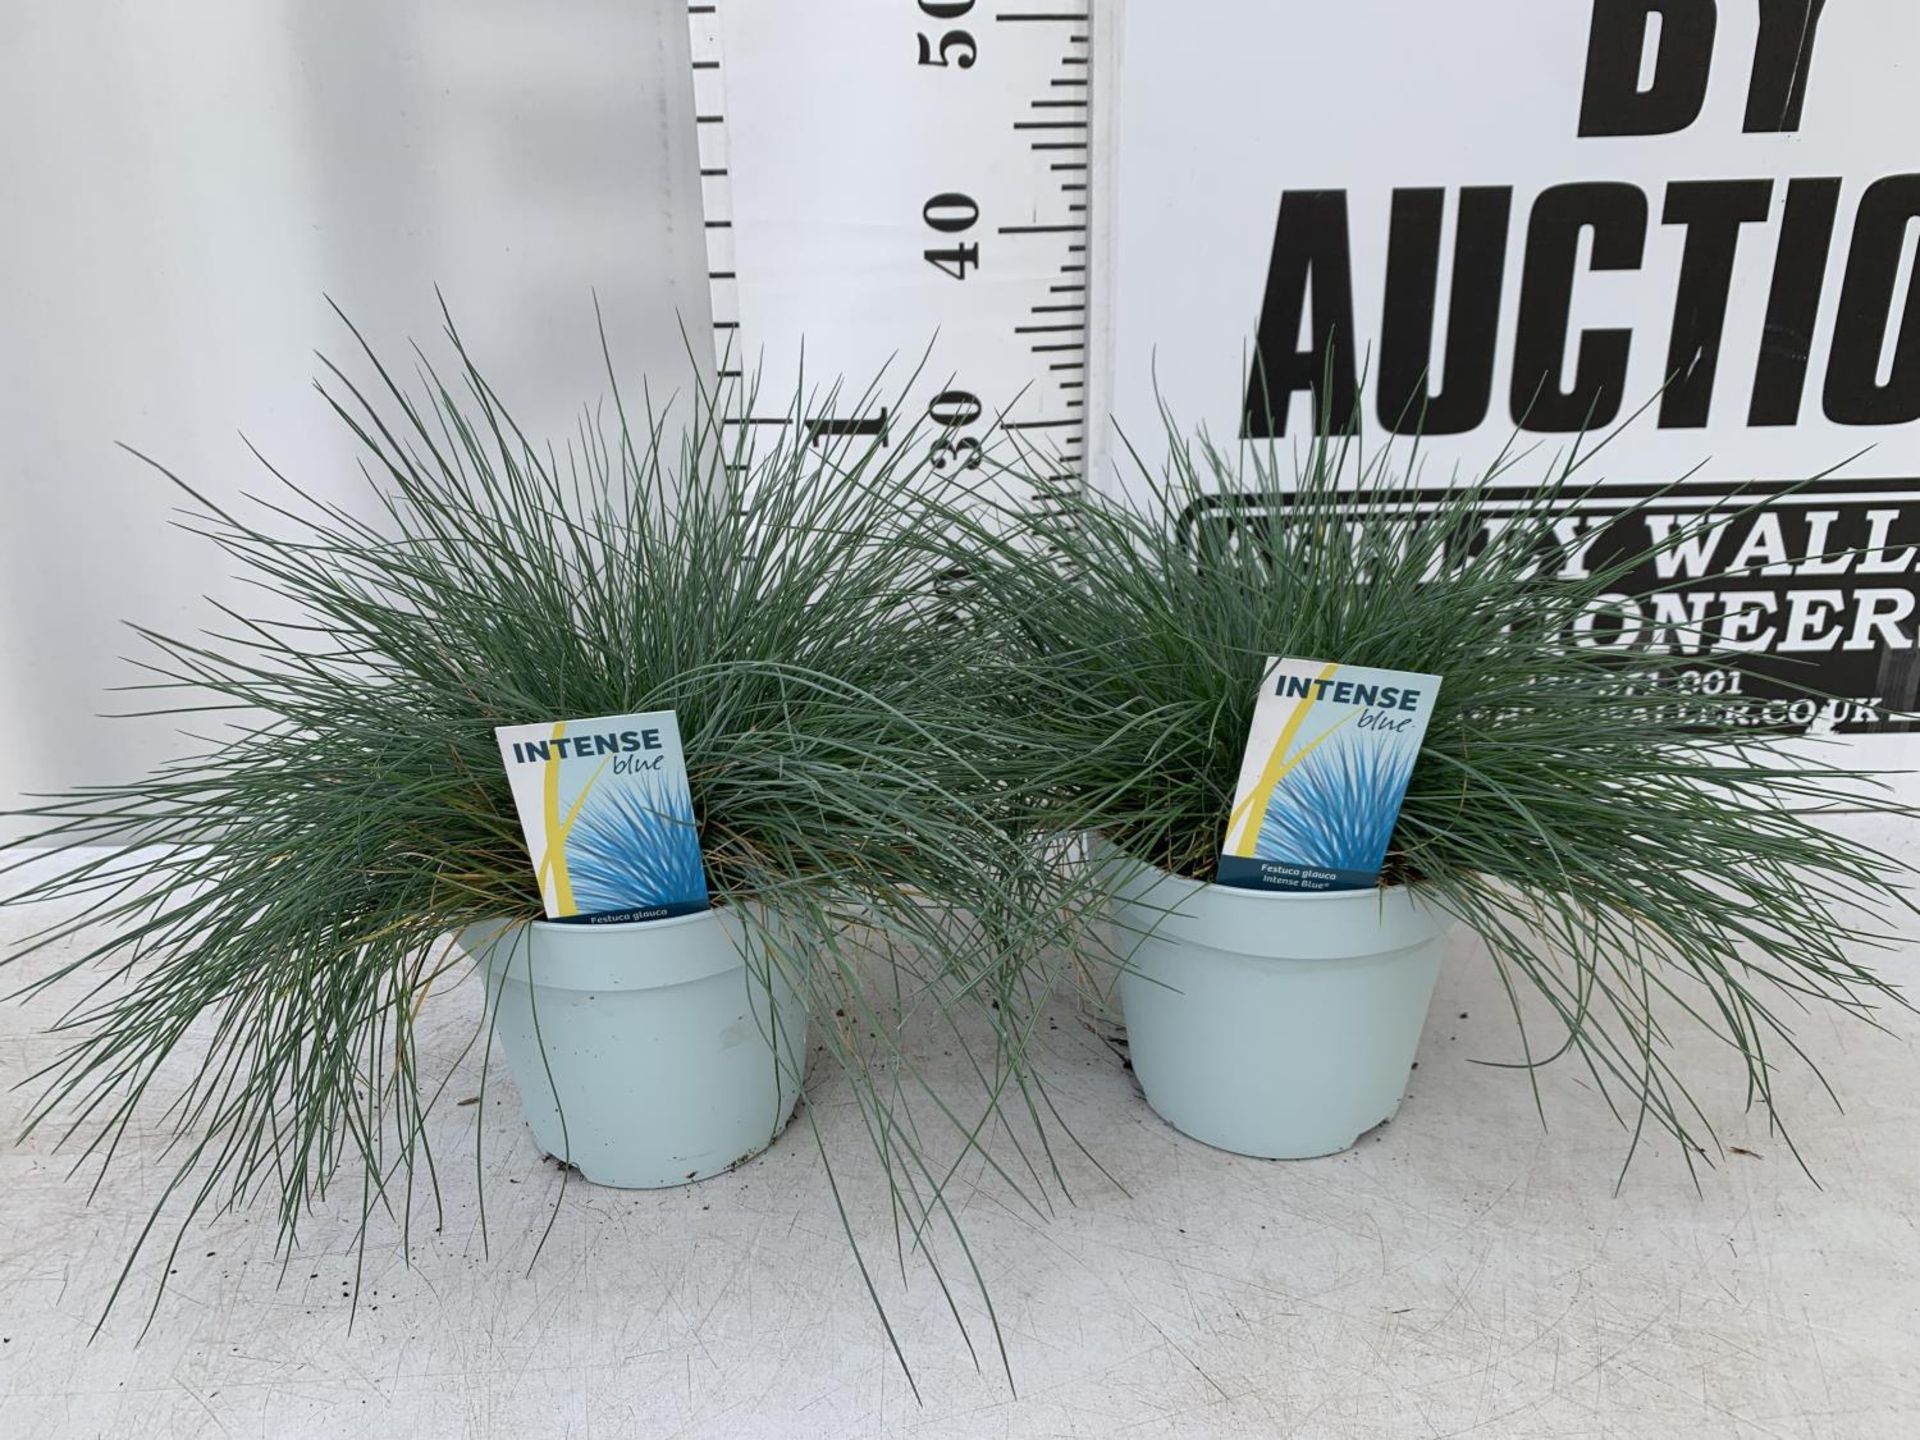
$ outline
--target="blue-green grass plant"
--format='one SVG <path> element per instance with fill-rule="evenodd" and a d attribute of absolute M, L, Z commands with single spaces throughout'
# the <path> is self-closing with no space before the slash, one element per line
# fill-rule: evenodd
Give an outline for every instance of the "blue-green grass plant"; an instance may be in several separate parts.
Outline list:
<path fill-rule="evenodd" d="M 1000 638 L 1005 706 L 1047 732 L 1044 743 L 1074 757 L 1072 780 L 1057 792 L 1063 829 L 1088 822 L 1128 857 L 1194 880 L 1212 882 L 1265 664 L 1276 655 L 1441 675 L 1444 682 L 1384 858 L 1384 883 L 1411 883 L 1482 936 L 1520 1024 L 1515 1068 L 1578 1064 L 1628 1133 L 1629 1159 L 1649 1130 L 1671 1132 L 1690 1167 L 1719 1143 L 1675 1062 L 1672 1026 L 1694 1021 L 1724 1042 L 1757 1105 L 1788 1135 L 1774 1101 L 1781 1064 L 1808 1058 L 1798 1028 L 1810 1010 L 1865 1018 L 1903 1000 L 1874 967 L 1908 901 L 1906 865 L 1835 828 L 1820 811 L 1836 805 L 1909 821 L 1915 816 L 1879 778 L 1777 730 L 1767 700 L 1725 683 L 1735 655 L 1671 653 L 1621 642 L 1652 593 L 1634 580 L 1658 551 L 1690 543 L 1703 521 L 1676 523 L 1662 542 L 1617 543 L 1572 566 L 1554 523 L 1594 492 L 1624 535 L 1657 533 L 1643 521 L 1675 495 L 1607 495 L 1579 445 L 1536 467 L 1530 452 L 1492 456 L 1486 472 L 1421 489 L 1417 446 L 1367 448 L 1360 439 L 1218 445 L 1168 422 L 1169 461 L 1161 468 L 1122 448 L 1125 496 L 1094 493 L 984 525 L 956 510 L 977 625 Z M 1382 836 L 1384 777 L 1334 765 L 1304 774 L 1333 808 L 1325 829 L 1293 838 L 1334 855 L 1370 851 Z M 1711 698 L 1679 692 L 1679 669 L 1702 681 Z M 1723 518 L 1758 500 L 1715 506 Z"/>
<path fill-rule="evenodd" d="M 148 712 L 228 720 L 197 753 L 143 777 L 37 803 L 30 845 L 64 852 L 66 867 L 13 897 L 79 902 L 20 951 L 71 941 L 78 956 L 37 981 L 36 992 L 84 970 L 101 978 L 56 1024 L 68 1047 L 42 1074 L 33 1125 L 59 1126 L 83 1162 L 106 1168 L 133 1126 L 162 1125 L 175 1136 L 149 1237 L 177 1247 L 194 1221 L 265 1198 L 291 1248 L 309 1209 L 341 1193 L 397 1220 L 403 1244 L 423 1194 L 435 1215 L 447 1176 L 429 1151 L 426 1116 L 448 1078 L 416 1046 L 416 1016 L 466 958 L 448 938 L 475 921 L 537 918 L 541 903 L 492 731 L 497 725 L 668 708 L 677 711 L 711 895 L 748 920 L 760 974 L 776 963 L 800 990 L 880 1161 L 898 1264 L 924 1254 L 969 1347 L 975 1344 L 932 1239 L 979 1281 L 945 1186 L 967 1154 L 979 1155 L 1036 1212 L 1059 1173 L 1026 1122 L 1044 1113 L 1022 1061 L 1038 1010 L 1024 1000 L 1033 956 L 1053 937 L 1055 876 L 1026 842 L 1021 797 L 1048 791 L 1046 747 L 1022 739 L 984 692 L 997 668 L 991 640 L 933 624 L 946 612 L 928 563 L 935 512 L 905 503 L 939 482 L 924 463 L 933 436 L 896 429 L 886 444 L 809 425 L 813 413 L 862 414 L 889 399 L 878 391 L 795 396 L 783 425 L 727 425 L 737 412 L 703 396 L 659 412 L 613 385 L 562 450 L 525 437 L 449 326 L 453 369 L 397 376 L 363 345 L 364 383 L 329 362 L 320 393 L 360 445 L 376 513 L 369 520 L 270 467 L 269 490 L 225 505 L 183 479 L 186 526 L 294 613 L 282 622 L 227 609 L 209 632 L 177 639 L 145 628 Z M 936 1089 L 911 1059 L 908 1037 L 930 1026 L 979 1083 Z M 480 1193 L 496 1161 L 475 1151 Z M 608 879 L 632 856 L 608 845 Z M 174 1059 L 187 1064 L 184 1086 L 163 1080 Z M 816 1126 L 836 1206 L 841 1188 Z M 983 1310 L 1003 1362 L 997 1317 Z"/>

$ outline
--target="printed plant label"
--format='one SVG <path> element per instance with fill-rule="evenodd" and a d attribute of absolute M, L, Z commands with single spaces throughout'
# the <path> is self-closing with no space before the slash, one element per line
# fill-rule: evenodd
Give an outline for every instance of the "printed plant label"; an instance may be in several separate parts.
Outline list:
<path fill-rule="evenodd" d="M 495 731 L 549 920 L 604 924 L 665 918 L 707 910 L 709 900 L 680 734 L 672 710 L 639 714 L 501 727 Z"/>
<path fill-rule="evenodd" d="M 1441 682 L 1439 676 L 1278 657 L 1268 664 L 1245 752 L 1219 867 L 1218 883 L 1245 888 L 1298 892 L 1366 889 L 1376 884 Z"/>

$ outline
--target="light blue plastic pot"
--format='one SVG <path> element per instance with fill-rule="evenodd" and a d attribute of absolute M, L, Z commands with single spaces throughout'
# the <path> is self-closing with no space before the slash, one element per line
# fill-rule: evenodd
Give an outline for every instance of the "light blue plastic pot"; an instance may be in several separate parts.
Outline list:
<path fill-rule="evenodd" d="M 1107 847 L 1103 853 L 1116 889 L 1112 912 L 1119 954 L 1129 963 L 1120 984 L 1133 1069 L 1151 1106 L 1177 1129 L 1212 1146 L 1265 1159 L 1309 1158 L 1346 1150 L 1366 1131 L 1392 1116 L 1403 1096 L 1438 972 L 1447 919 L 1405 888 L 1293 895 L 1205 885 L 1126 859 Z"/>
<path fill-rule="evenodd" d="M 462 946 L 484 964 L 494 1039 L 504 1053 L 533 1136 L 546 1153 L 570 1163 L 593 1183 L 623 1188 L 659 1188 L 689 1183 L 723 1172 L 771 1144 L 794 1112 L 807 1051 L 807 1010 L 776 966 L 769 980 L 763 958 L 752 959 L 738 916 L 720 909 L 686 917 L 602 926 L 539 922 L 474 926 L 461 935 Z"/>

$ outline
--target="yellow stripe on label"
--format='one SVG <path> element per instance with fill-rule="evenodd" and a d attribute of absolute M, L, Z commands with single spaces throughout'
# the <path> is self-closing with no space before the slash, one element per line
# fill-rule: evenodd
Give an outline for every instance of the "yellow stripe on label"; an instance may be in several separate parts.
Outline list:
<path fill-rule="evenodd" d="M 563 823 L 559 813 L 559 795 L 561 760 L 556 752 L 546 759 L 543 780 L 543 802 L 546 838 L 546 850 L 541 863 L 543 887 L 546 879 L 551 878 L 554 891 L 555 916 L 566 917 L 576 913 L 565 853 L 565 840 L 574 817 L 578 812 L 578 804 Z M 557 741 L 565 735 L 565 722 L 556 722 L 550 738 Z"/>
<path fill-rule="evenodd" d="M 537 873 L 537 882 L 544 893 L 549 877 L 554 881 L 556 918 L 577 914 L 578 910 L 573 898 L 566 857 L 566 840 L 589 795 L 612 758 L 602 761 L 584 785 L 563 819 L 558 814 L 560 760 L 550 755 L 543 777 L 545 821 L 548 844 Z M 563 722 L 556 724 L 553 738 L 559 739 L 565 728 Z"/>
<path fill-rule="evenodd" d="M 1322 736 L 1289 761 L 1288 753 L 1314 701 L 1311 695 L 1301 699 L 1276 740 L 1260 779 L 1249 794 L 1234 808 L 1229 821 L 1229 838 L 1236 826 L 1242 827 L 1238 843 L 1229 840 L 1226 854 L 1251 859 L 1255 854 L 1259 836 L 1273 792 L 1289 771 L 1326 737 Z M 1338 669 L 1338 663 L 1328 663 L 1316 679 L 1323 681 L 1331 679 Z"/>

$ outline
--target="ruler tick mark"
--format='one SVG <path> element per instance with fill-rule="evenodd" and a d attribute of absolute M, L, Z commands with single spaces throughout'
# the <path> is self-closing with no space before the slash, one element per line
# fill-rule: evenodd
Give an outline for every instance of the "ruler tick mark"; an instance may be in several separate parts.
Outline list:
<path fill-rule="evenodd" d="M 1046 173 L 1031 158 L 1023 168 L 1030 191 L 998 212 L 1029 215 L 1032 224 L 984 225 L 1000 236 L 1060 236 L 1060 241 L 1020 250 L 1023 295 L 1007 294 L 996 318 L 978 315 L 979 340 L 1008 372 L 998 381 L 1011 389 L 1010 377 L 1034 383 L 1037 418 L 1009 421 L 990 404 L 985 419 L 1009 431 L 1032 430 L 1040 451 L 1022 502 L 1041 513 L 1066 504 L 1088 484 L 1087 452 L 1092 448 L 1084 396 L 1090 385 L 1091 325 L 1086 263 L 1090 257 L 1091 35 L 1099 5 L 1093 0 L 1027 0 L 1036 10 L 975 9 L 976 21 L 1033 25 L 1033 30 L 999 32 L 994 52 L 1026 50 L 1033 65 L 1025 86 L 995 98 L 996 114 L 981 113 L 1006 161 L 1017 161 L 1021 148 L 1047 162 Z M 742 346 L 758 346 L 757 321 L 741 317 L 739 276 L 732 245 L 759 233 L 754 212 L 735 215 L 730 165 L 741 149 L 763 145 L 757 123 L 741 131 L 740 103 L 759 97 L 720 93 L 734 56 L 722 47 L 744 29 L 742 8 L 710 0 L 688 3 L 695 93 L 701 102 L 686 106 L 702 129 L 701 177 L 721 186 L 703 189 L 707 214 L 725 218 L 703 219 L 709 249 L 713 342 L 721 351 L 717 374 L 728 395 L 745 394 Z M 740 449 L 727 471 L 754 474 L 754 437 L 764 442 L 768 426 L 792 428 L 796 418 L 749 417 L 724 434 Z M 942 11 L 966 8 L 928 2 L 922 8 Z M 1063 217 L 1067 223 L 1040 223 L 1048 214 Z M 932 282 L 928 306 L 939 303 Z"/>

